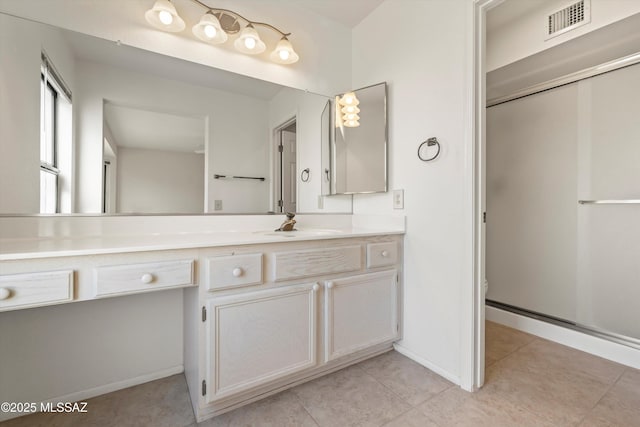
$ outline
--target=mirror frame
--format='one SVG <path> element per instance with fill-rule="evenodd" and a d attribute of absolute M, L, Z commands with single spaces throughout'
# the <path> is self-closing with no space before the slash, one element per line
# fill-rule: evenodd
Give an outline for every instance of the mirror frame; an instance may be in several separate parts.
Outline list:
<path fill-rule="evenodd" d="M 330 167 L 331 171 L 330 188 L 330 195 L 343 195 L 385 193 L 389 191 L 388 176 L 388 128 L 388 85 L 386 81 L 366 86 L 351 91 L 355 92 L 377 86 L 384 85 L 384 123 L 385 127 L 384 134 L 384 190 L 361 191 L 349 192 L 336 192 L 337 181 L 336 176 L 336 155 L 337 127 L 335 124 L 335 114 L 331 114 L 330 122 L 333 129 L 332 135 L 333 137 L 330 146 Z M 341 95 L 335 96 L 331 102 L 336 103 L 335 99 Z M 332 111 L 335 113 L 335 105 Z"/>

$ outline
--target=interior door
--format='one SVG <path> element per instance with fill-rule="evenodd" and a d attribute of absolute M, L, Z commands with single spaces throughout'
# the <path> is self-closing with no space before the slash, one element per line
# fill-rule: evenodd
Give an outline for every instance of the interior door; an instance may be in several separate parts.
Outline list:
<path fill-rule="evenodd" d="M 282 191 L 281 195 L 282 205 L 282 212 L 296 212 L 297 208 L 296 187 L 297 170 L 296 165 L 296 133 L 288 130 L 281 130 L 281 185 Z"/>

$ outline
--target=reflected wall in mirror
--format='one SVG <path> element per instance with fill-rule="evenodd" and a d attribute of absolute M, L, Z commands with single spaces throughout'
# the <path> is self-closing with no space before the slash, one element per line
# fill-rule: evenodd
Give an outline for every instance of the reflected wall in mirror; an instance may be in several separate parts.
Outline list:
<path fill-rule="evenodd" d="M 386 83 L 381 83 L 340 95 L 335 98 L 335 110 L 334 139 L 331 152 L 331 194 L 347 194 L 387 192 L 387 126 Z"/>
<path fill-rule="evenodd" d="M 198 212 L 204 209 L 204 189 L 205 173 L 204 164 L 206 124 L 203 117 L 192 117 L 148 110 L 105 102 L 103 109 L 104 114 L 103 133 L 103 204 L 105 213 L 127 213 L 144 212 L 167 213 L 187 213 Z"/>
<path fill-rule="evenodd" d="M 47 127 L 42 125 L 41 79 L 44 72 L 42 52 L 50 59 L 52 74 L 59 76 L 71 93 L 72 102 L 67 110 L 61 103 L 55 111 L 69 118 L 69 127 L 47 132 L 58 137 L 55 209 L 60 213 L 261 213 L 278 211 L 277 183 L 283 181 L 278 166 L 276 128 L 292 118 L 296 121 L 296 169 L 293 173 L 296 209 L 301 212 L 315 212 L 321 188 L 319 179 L 304 184 L 299 181 L 300 170 L 308 168 L 320 175 L 321 126 L 318 119 L 329 97 L 294 89 L 15 17 L 0 14 L 0 72 L 4 81 L 0 109 L 0 214 L 40 214 L 41 175 L 40 140 Z M 343 199 L 324 212 L 351 212 L 350 201 Z M 215 175 L 265 178 L 261 180 L 228 178 L 215 179 Z M 183 145 L 179 148 L 166 146 L 167 139 Z M 189 164 L 189 173 L 179 172 Z"/>

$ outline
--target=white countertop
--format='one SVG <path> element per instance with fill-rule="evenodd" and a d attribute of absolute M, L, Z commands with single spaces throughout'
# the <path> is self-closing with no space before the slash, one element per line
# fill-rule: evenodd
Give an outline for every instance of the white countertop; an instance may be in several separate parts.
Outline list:
<path fill-rule="evenodd" d="M 399 227 L 397 221 L 381 225 L 380 221 L 364 226 L 356 226 L 336 228 L 301 228 L 292 232 L 275 232 L 271 229 L 247 231 L 222 231 L 218 230 L 177 232 L 160 232 L 140 234 L 109 234 L 95 235 L 0 238 L 0 261 L 19 260 L 56 257 L 92 255 L 117 253 L 200 248 L 211 247 L 275 243 L 372 236 L 404 234 L 404 219 Z"/>

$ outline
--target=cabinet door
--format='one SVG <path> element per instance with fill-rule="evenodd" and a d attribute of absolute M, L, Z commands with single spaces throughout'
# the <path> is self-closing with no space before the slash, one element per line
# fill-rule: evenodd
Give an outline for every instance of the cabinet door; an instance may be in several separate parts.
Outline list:
<path fill-rule="evenodd" d="M 358 351 L 374 345 L 394 340 L 398 337 L 398 297 L 397 270 L 355 276 L 326 282 L 325 321 L 325 360 L 329 361 Z"/>
<path fill-rule="evenodd" d="M 207 304 L 208 308 L 207 338 L 208 344 L 207 403 L 227 396 L 235 394 L 312 367 L 316 366 L 317 318 L 317 295 L 319 284 L 310 283 L 236 295 L 210 298 Z"/>

